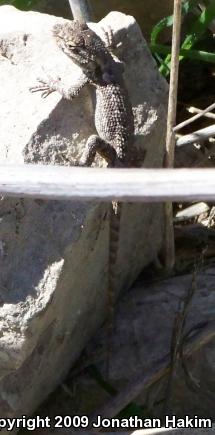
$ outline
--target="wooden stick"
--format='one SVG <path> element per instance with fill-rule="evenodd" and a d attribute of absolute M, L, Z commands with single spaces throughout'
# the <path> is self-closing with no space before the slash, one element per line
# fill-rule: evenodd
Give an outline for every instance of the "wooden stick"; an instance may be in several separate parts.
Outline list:
<path fill-rule="evenodd" d="M 202 214 L 205 213 L 209 212 L 210 208 L 208 204 L 204 202 L 201 202 L 194 204 L 183 209 L 184 210 L 179 210 L 176 214 L 174 220 L 175 223 L 186 221 L 197 217 Z"/>
<path fill-rule="evenodd" d="M 186 110 L 190 113 L 192 114 L 201 113 L 203 116 L 204 117 L 212 119 L 215 119 L 215 113 L 209 112 L 207 112 L 203 114 L 201 109 L 197 108 L 193 106 L 189 106 L 191 107 L 186 107 Z"/>
<path fill-rule="evenodd" d="M 172 43 L 171 66 L 170 78 L 169 99 L 168 109 L 167 126 L 166 146 L 165 167 L 172 168 L 174 164 L 175 138 L 173 128 L 176 122 L 177 97 L 178 83 L 179 55 L 180 49 L 180 40 L 181 18 L 182 0 L 174 0 L 174 10 L 173 33 Z M 167 272 L 174 267 L 175 259 L 175 249 L 174 236 L 173 217 L 172 204 L 168 202 L 165 205 L 165 267 Z"/>
<path fill-rule="evenodd" d="M 93 14 L 91 5 L 90 0 L 69 0 L 70 7 L 73 15 L 73 18 L 76 20 L 83 20 L 87 22 L 90 21 L 92 21 L 93 17 Z"/>
<path fill-rule="evenodd" d="M 197 120 L 208 112 L 209 112 L 214 109 L 215 109 L 215 103 L 213 103 L 205 109 L 201 111 L 201 109 L 198 114 L 195 115 L 189 119 L 186 120 L 182 122 L 175 127 L 173 128 L 174 132 L 176 132 L 183 128 L 184 127 Z"/>
<path fill-rule="evenodd" d="M 93 200 L 104 201 L 118 200 L 123 201 L 159 202 L 164 201 L 197 201 L 202 200 L 215 201 L 215 169 L 136 169 L 96 168 L 83 168 L 59 166 L 37 165 L 27 164 L 29 165 L 0 165 L 0 195 L 16 197 L 22 197 L 64 200 L 74 200 L 78 201 L 85 200 L 89 201 Z"/>
<path fill-rule="evenodd" d="M 195 132 L 191 134 L 183 136 L 177 139 L 176 144 L 176 146 L 183 146 L 189 144 L 195 143 L 196 142 L 200 142 L 206 140 L 211 137 L 215 136 L 215 125 L 211 125 L 211 126 L 198 130 Z"/>

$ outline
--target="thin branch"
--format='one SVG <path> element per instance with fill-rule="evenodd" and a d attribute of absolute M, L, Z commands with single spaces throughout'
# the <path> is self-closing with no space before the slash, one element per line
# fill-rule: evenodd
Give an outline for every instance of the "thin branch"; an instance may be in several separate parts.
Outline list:
<path fill-rule="evenodd" d="M 186 105 L 186 109 L 189 113 L 194 114 L 198 113 L 202 113 L 202 110 L 193 106 L 187 107 Z M 204 114 L 203 113 L 203 117 L 209 118 L 211 119 L 215 119 L 215 113 L 208 112 Z"/>
<path fill-rule="evenodd" d="M 172 43 L 171 66 L 170 78 L 169 97 L 168 110 L 167 127 L 166 146 L 165 167 L 169 168 L 173 167 L 174 163 L 174 152 L 175 136 L 173 131 L 176 121 L 177 100 L 178 80 L 179 59 L 180 45 L 180 36 L 181 22 L 181 18 L 182 0 L 174 0 L 174 11 L 173 34 Z"/>
<path fill-rule="evenodd" d="M 176 142 L 176 145 L 177 147 L 187 145 L 187 144 L 191 144 L 197 142 L 201 142 L 206 140 L 211 137 L 214 137 L 215 135 L 215 124 L 208 127 L 198 130 L 195 132 L 194 133 L 179 137 Z"/>
<path fill-rule="evenodd" d="M 173 33 L 172 43 L 171 66 L 170 78 L 169 101 L 168 108 L 167 129 L 166 144 L 165 167 L 172 168 L 174 164 L 175 136 L 173 131 L 176 121 L 177 98 L 178 82 L 179 57 L 180 47 L 180 40 L 181 18 L 182 0 L 174 0 L 174 10 Z M 172 203 L 166 203 L 165 206 L 165 266 L 167 271 L 172 269 L 174 267 L 175 259 L 174 230 L 173 225 L 173 218 Z"/>
<path fill-rule="evenodd" d="M 170 369 L 166 390 L 166 394 L 164 406 L 164 414 L 168 415 L 172 415 L 172 398 L 174 386 L 174 381 L 175 375 L 179 366 L 180 358 L 182 359 L 184 333 L 184 330 L 186 321 L 193 296 L 196 289 L 196 267 L 192 277 L 192 284 L 188 289 L 183 302 L 183 306 L 179 308 L 179 310 L 175 317 L 174 322 L 172 333 L 171 344 Z M 185 364 L 186 367 L 186 361 Z"/>
<path fill-rule="evenodd" d="M 199 202 L 199 203 L 194 204 L 183 209 L 184 210 L 179 210 L 176 214 L 174 220 L 175 223 L 182 222 L 192 219 L 193 219 L 201 215 L 201 214 L 209 212 L 210 208 L 208 204 L 203 202 Z"/>
<path fill-rule="evenodd" d="M 198 114 L 195 115 L 189 119 L 186 119 L 188 120 L 182 122 L 175 127 L 173 128 L 174 132 L 180 131 L 179 130 L 193 122 L 194 122 L 200 118 L 208 112 L 209 112 L 214 109 L 215 109 L 215 103 L 212 104 L 202 111 L 200 110 Z"/>
<path fill-rule="evenodd" d="M 111 202 L 112 200 L 127 201 L 155 202 L 168 201 L 185 201 L 183 202 L 204 200 L 215 201 L 215 169 L 184 169 L 127 169 L 105 168 L 84 168 L 44 165 L 36 165 L 28 164 L 26 165 L 0 165 L 0 195 L 5 196 L 62 200 L 89 201 L 94 200 Z"/>
<path fill-rule="evenodd" d="M 90 0 L 69 0 L 70 7 L 73 15 L 73 18 L 76 20 L 83 20 L 87 22 L 93 20 L 93 14 L 91 5 Z"/>

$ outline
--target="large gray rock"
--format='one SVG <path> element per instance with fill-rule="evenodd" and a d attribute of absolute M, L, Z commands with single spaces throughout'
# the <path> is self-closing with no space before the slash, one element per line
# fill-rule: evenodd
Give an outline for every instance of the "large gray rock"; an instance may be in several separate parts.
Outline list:
<path fill-rule="evenodd" d="M 103 320 L 107 305 L 108 223 L 106 204 L 76 203 L 61 201 L 20 200 L 1 198 L 0 243 L 0 294 L 1 298 L 0 315 L 1 334 L 0 339 L 0 415 L 11 416 L 30 413 L 62 379 L 93 333 Z M 35 84 L 37 76 L 60 76 L 65 87 L 69 88 L 79 79 L 80 71 L 55 45 L 51 32 L 53 24 L 62 20 L 55 17 L 32 12 L 21 12 L 10 6 L 1 6 L 0 11 L 0 62 L 1 97 L 0 114 L 1 119 L 0 142 L 1 146 L 0 163 L 18 163 L 27 162 L 69 165 L 78 160 L 88 137 L 94 131 L 93 110 L 89 89 L 85 88 L 73 102 L 63 100 L 57 92 L 43 101 L 39 95 L 29 93 L 29 87 Z M 158 167 L 162 165 L 165 133 L 167 86 L 159 74 L 134 18 L 112 12 L 102 22 L 102 26 L 111 25 L 117 39 L 123 40 L 119 53 L 126 65 L 125 77 L 134 110 L 136 123 L 136 144 L 147 151 L 145 166 Z M 118 292 L 127 288 L 133 282 L 144 266 L 153 260 L 161 246 L 163 226 L 163 210 L 161 205 L 138 205 L 126 204 L 123 209 L 119 251 L 117 266 Z M 93 25 L 94 30 L 99 30 L 99 25 Z M 98 158 L 97 164 L 104 164 Z"/>
<path fill-rule="evenodd" d="M 137 283 L 119 302 L 116 308 L 115 319 L 115 326 L 109 363 L 108 385 L 113 385 L 122 397 L 117 403 L 125 406 L 129 401 L 133 403 L 132 412 L 135 404 L 143 407 L 142 415 L 147 418 L 161 418 L 161 426 L 165 424 L 166 411 L 164 406 L 166 393 L 168 366 L 170 362 L 170 352 L 171 340 L 176 317 L 183 307 L 183 303 L 190 289 L 194 288 L 194 294 L 188 307 L 184 331 L 185 340 L 184 345 L 186 366 L 190 377 L 186 377 L 180 362 L 175 371 L 173 384 L 170 390 L 171 400 L 170 404 L 172 413 L 178 418 L 183 419 L 186 426 L 186 415 L 190 418 L 196 416 L 200 418 L 207 418 L 214 422 L 215 412 L 213 408 L 215 388 L 214 378 L 215 374 L 215 338 L 214 319 L 215 307 L 214 280 L 214 264 L 192 274 L 182 275 L 166 279 L 149 280 Z M 92 372 L 81 370 L 81 360 L 76 371 L 76 376 L 69 375 L 65 382 L 67 389 L 59 388 L 37 412 L 44 417 L 48 414 L 53 421 L 57 414 L 68 415 L 72 412 L 77 415 L 103 414 L 105 406 L 108 417 L 113 417 L 119 410 L 114 402 L 115 398 L 110 396 L 98 380 L 98 373 L 106 379 L 107 356 L 105 352 L 106 344 L 106 324 L 88 346 L 86 350 L 86 360 L 88 364 L 96 363 L 97 373 L 93 377 Z M 215 427 L 205 430 L 203 421 L 199 421 L 200 428 L 189 428 L 189 434 L 204 434 L 215 431 Z M 187 434 L 188 430 L 181 427 L 179 421 L 179 428 L 162 430 L 164 434 L 178 435 Z M 55 429 L 53 435 L 72 433 L 70 429 L 62 431 Z M 155 429 L 147 430 L 141 434 L 159 434 L 160 430 Z M 137 428 L 130 427 L 130 435 Z M 185 354 L 189 348 L 189 357 Z M 128 402 L 124 402 L 124 398 L 129 398 Z M 210 422 L 204 422 L 208 428 Z M 48 429 L 45 435 L 51 435 Z M 135 390 L 134 397 L 130 394 Z M 40 434 L 39 429 L 34 435 Z M 67 391 L 72 392 L 68 396 Z M 82 360 L 83 366 L 86 361 Z"/>

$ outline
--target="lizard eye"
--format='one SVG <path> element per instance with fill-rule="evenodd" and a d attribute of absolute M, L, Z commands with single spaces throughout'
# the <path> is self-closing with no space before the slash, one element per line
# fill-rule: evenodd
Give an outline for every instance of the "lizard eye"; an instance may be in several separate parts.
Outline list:
<path fill-rule="evenodd" d="M 71 48 L 74 53 L 74 54 L 78 54 L 79 52 L 79 48 L 75 47 L 74 49 L 74 46 L 70 46 L 69 48 Z"/>

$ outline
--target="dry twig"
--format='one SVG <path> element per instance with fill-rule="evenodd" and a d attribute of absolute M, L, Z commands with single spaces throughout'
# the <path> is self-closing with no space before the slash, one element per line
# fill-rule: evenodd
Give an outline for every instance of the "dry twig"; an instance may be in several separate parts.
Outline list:
<path fill-rule="evenodd" d="M 164 414 L 168 415 L 172 414 L 171 406 L 174 382 L 174 377 L 177 370 L 180 362 L 182 361 L 182 366 L 187 368 L 185 361 L 182 357 L 183 353 L 183 348 L 184 330 L 187 317 L 189 309 L 194 293 L 196 289 L 196 269 L 195 267 L 193 274 L 191 287 L 188 289 L 187 293 L 183 302 L 183 307 L 179 309 L 179 311 L 176 316 L 175 319 L 172 333 L 171 348 L 171 354 L 170 371 L 166 391 L 165 405 Z M 187 369 L 186 373 L 188 376 L 189 372 Z"/>
<path fill-rule="evenodd" d="M 209 118 L 211 119 L 215 119 L 215 113 L 209 112 L 207 112 L 203 114 L 201 109 L 198 108 L 193 106 L 189 106 L 191 107 L 186 107 L 187 111 L 192 114 L 201 113 L 203 117 Z"/>
<path fill-rule="evenodd" d="M 197 142 L 201 142 L 206 140 L 211 137 L 214 137 L 215 135 L 215 124 L 208 127 L 198 130 L 195 132 L 194 133 L 179 137 L 176 142 L 176 146 L 183 146 L 189 144 L 191 144 Z"/>
<path fill-rule="evenodd" d="M 183 201 L 184 202 L 204 200 L 209 201 L 215 201 L 215 168 L 205 169 L 135 169 L 129 168 L 125 169 L 111 168 L 83 168 L 52 165 L 37 165 L 33 164 L 15 165 L 0 165 L 0 196 L 6 196 L 26 198 L 39 198 L 49 200 L 69 200 L 88 201 L 95 200 L 105 202 L 109 202 L 113 200 L 137 202 Z"/>
<path fill-rule="evenodd" d="M 196 218 L 201 215 L 201 214 L 206 213 L 210 210 L 210 208 L 208 204 L 203 202 L 198 202 L 200 203 L 192 204 L 192 205 L 187 207 L 182 210 L 179 210 L 176 214 L 174 219 L 174 223 L 183 222 L 192 219 Z"/>
<path fill-rule="evenodd" d="M 168 168 L 172 168 L 174 164 L 175 136 L 173 129 L 175 125 L 176 121 L 177 94 L 178 84 L 179 53 L 180 49 L 180 40 L 181 18 L 182 0 L 174 0 L 174 12 L 173 33 L 172 44 L 171 67 L 170 79 L 169 100 L 168 111 L 166 144 L 165 167 Z M 172 203 L 165 203 L 165 262 L 166 270 L 170 270 L 173 268 L 175 261 L 174 230 L 173 225 L 173 220 Z"/>
<path fill-rule="evenodd" d="M 79 20 L 92 21 L 93 15 L 92 8 L 91 4 L 89 0 L 69 0 L 70 7 L 73 15 L 73 18 Z"/>
<path fill-rule="evenodd" d="M 189 119 L 186 120 L 182 122 L 173 128 L 174 132 L 176 132 L 183 128 L 184 127 L 197 120 L 207 113 L 214 109 L 215 109 L 215 103 L 213 103 L 205 109 L 203 111 L 199 110 L 199 113 L 195 115 Z"/>

